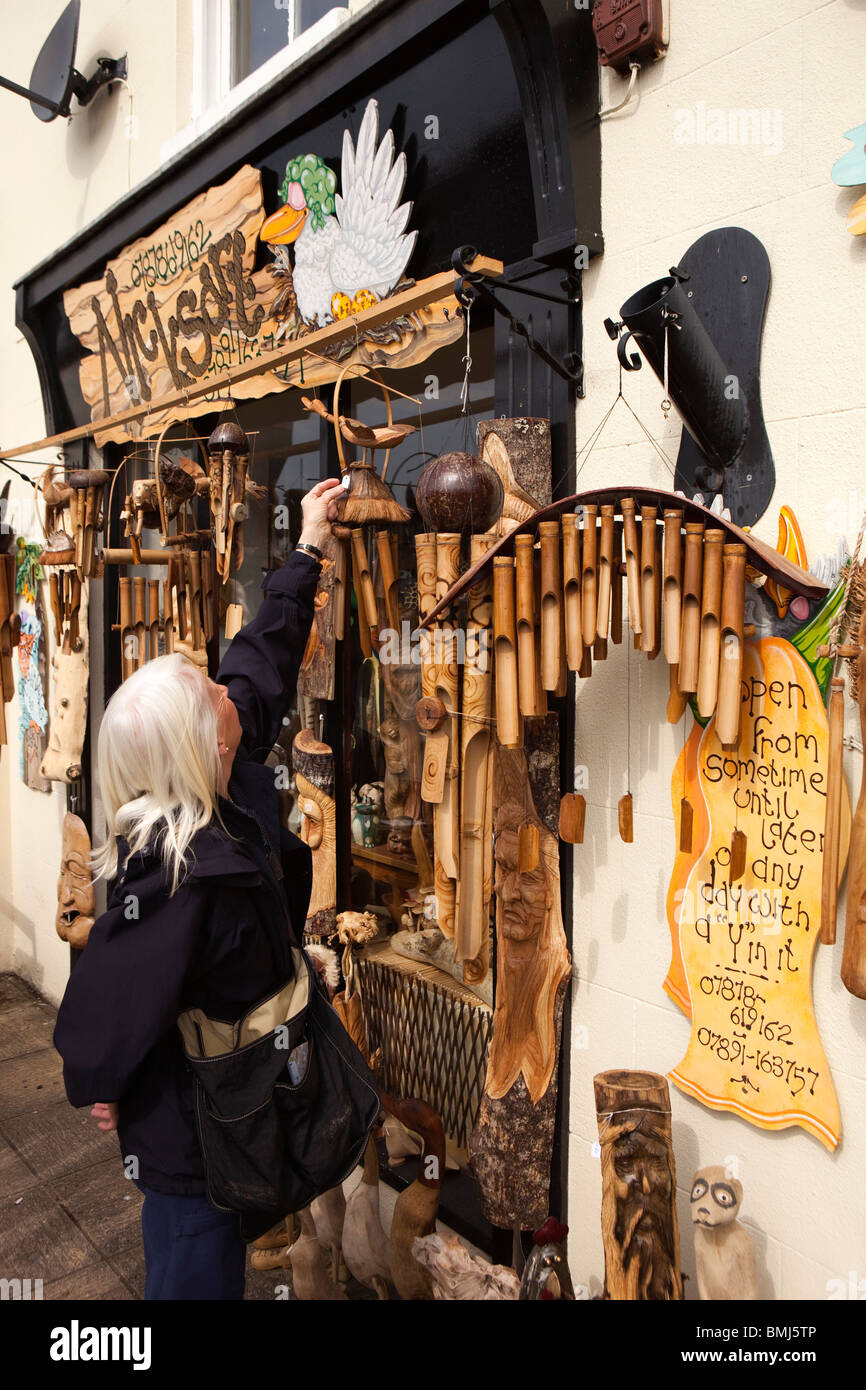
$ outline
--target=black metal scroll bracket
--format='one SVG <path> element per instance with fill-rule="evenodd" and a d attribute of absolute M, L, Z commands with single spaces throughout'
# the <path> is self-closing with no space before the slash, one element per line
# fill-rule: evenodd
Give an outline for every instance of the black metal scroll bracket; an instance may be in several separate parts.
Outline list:
<path fill-rule="evenodd" d="M 525 340 L 528 348 L 542 360 L 560 377 L 575 384 L 578 397 L 584 395 L 584 362 L 578 353 L 569 353 L 561 360 L 545 348 L 533 335 L 525 323 L 521 320 L 499 299 L 489 283 L 485 273 L 471 271 L 471 264 L 477 254 L 473 246 L 461 246 L 452 253 L 452 265 L 457 273 L 455 280 L 455 296 L 466 309 L 482 295 L 495 311 L 507 319 L 511 330 Z M 562 305 L 579 304 L 579 284 L 574 277 L 566 277 L 561 284 L 568 296 L 562 298 L 512 283 L 503 286 L 507 291 Z"/>

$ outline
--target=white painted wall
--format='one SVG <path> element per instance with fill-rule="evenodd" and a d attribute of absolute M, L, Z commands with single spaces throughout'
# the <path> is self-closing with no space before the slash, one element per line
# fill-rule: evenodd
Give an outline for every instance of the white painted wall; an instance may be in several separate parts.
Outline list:
<path fill-rule="evenodd" d="M 866 12 L 865 0 L 786 0 L 784 5 L 755 5 L 752 0 L 672 0 L 669 55 L 640 76 L 640 105 L 602 123 L 604 253 L 585 276 L 587 395 L 579 408 L 579 443 L 586 440 L 617 394 L 617 361 L 601 323 L 637 289 L 668 272 L 695 239 L 715 226 L 742 225 L 765 242 L 773 275 L 763 348 L 763 400 L 777 474 L 777 494 L 755 532 L 775 545 L 779 506 L 791 504 L 799 518 L 810 559 L 835 549 L 841 523 L 853 547 L 866 499 L 863 444 L 866 427 L 864 394 L 866 239 L 848 235 L 844 216 L 858 194 L 833 185 L 829 169 L 849 146 L 842 133 L 866 119 L 863 77 Z M 579 690 L 577 760 L 590 766 L 586 842 L 576 850 L 574 1030 L 571 1058 L 569 1250 L 573 1275 L 598 1293 L 605 1268 L 600 1233 L 600 1161 L 590 1150 L 597 1137 L 592 1078 L 600 1070 L 624 1066 L 667 1072 L 685 1053 L 690 1024 L 661 991 L 671 952 L 664 905 L 675 849 L 669 779 L 683 736 L 666 723 L 667 663 L 631 659 L 631 786 L 635 803 L 634 844 L 620 843 L 615 804 L 626 788 L 626 645 L 615 647 Z M 687 1098 L 671 1084 L 682 1256 L 687 1298 L 697 1298 L 688 1191 L 696 1167 L 736 1158 L 745 1192 L 742 1213 L 756 1240 L 763 1296 L 781 1299 L 825 1299 L 830 1280 L 862 1280 L 859 1297 L 866 1297 L 866 1003 L 847 994 L 838 978 L 844 921 L 836 948 L 819 948 L 813 975 L 816 1013 L 841 1104 L 844 1137 L 834 1156 L 798 1128 L 771 1135 Z M 780 112 L 781 149 L 676 144 L 676 112 L 698 104 Z M 632 481 L 669 486 L 671 477 L 620 404 L 580 475 L 580 487 Z M 624 394 L 673 460 L 681 431 L 673 412 L 666 426 L 658 405 L 664 392 L 647 367 L 625 379 Z M 605 106 L 620 101 L 626 82 L 606 73 L 601 88 Z M 848 753 L 845 775 L 856 800 L 861 755 Z"/>

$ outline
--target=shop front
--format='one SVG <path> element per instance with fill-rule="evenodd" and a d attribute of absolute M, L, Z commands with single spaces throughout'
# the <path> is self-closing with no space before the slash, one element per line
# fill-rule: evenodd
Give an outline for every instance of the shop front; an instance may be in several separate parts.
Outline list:
<path fill-rule="evenodd" d="M 24 777 L 67 784 L 64 861 L 75 862 L 103 835 L 93 753 L 104 703 L 139 664 L 176 649 L 214 674 L 233 632 L 257 613 L 263 575 L 291 554 L 300 530 L 300 498 L 321 478 L 350 478 L 343 524 L 326 561 L 295 705 L 268 757 L 288 825 L 311 844 L 315 875 L 305 937 L 342 953 L 344 1016 L 397 1104 L 380 1151 L 383 1177 L 405 1188 L 425 1155 L 399 1122 L 402 1101 L 418 1096 L 438 1112 L 450 1161 L 437 1201 L 440 1217 L 492 1254 L 511 1259 L 513 1227 L 531 1230 L 551 1211 L 566 1219 L 567 1064 L 559 1049 L 567 1024 L 572 848 L 558 836 L 561 793 L 571 789 L 574 670 L 543 674 L 509 715 L 521 728 L 504 737 L 485 655 L 493 635 L 494 575 L 434 626 L 428 646 L 417 628 L 471 562 L 535 510 L 574 492 L 575 416 L 583 392 L 581 275 L 601 248 L 597 54 L 588 12 L 551 3 L 410 3 L 359 16 L 351 34 L 204 138 L 17 283 L 16 318 L 37 362 L 49 436 L 56 437 L 64 468 L 42 486 L 46 526 L 42 558 L 63 683 L 77 714 L 52 751 L 35 730 Z M 75 913 L 66 936 L 74 950 L 87 940 Z"/>

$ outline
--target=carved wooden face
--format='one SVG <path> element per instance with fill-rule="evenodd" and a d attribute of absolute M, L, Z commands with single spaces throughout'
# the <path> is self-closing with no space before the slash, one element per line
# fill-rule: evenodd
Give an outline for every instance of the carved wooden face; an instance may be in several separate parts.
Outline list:
<path fill-rule="evenodd" d="M 658 1121 L 651 1112 L 646 1112 L 634 1122 L 624 1124 L 614 1142 L 613 1166 L 617 1205 L 616 1230 L 624 1248 L 636 1241 L 641 1260 L 645 1251 L 651 1249 L 653 1239 L 666 1240 L 673 1189 L 668 1145 L 657 1127 Z"/>
<path fill-rule="evenodd" d="M 55 925 L 58 935 L 79 950 L 85 945 L 93 924 L 94 899 L 89 858 L 90 852 L 90 839 L 84 824 L 77 816 L 67 813 L 63 820 L 60 875 L 58 881 L 58 901 Z"/>
<path fill-rule="evenodd" d="M 501 931 L 514 943 L 526 943 L 525 954 L 530 957 L 551 905 L 551 897 L 542 855 L 534 871 L 520 873 L 518 869 L 518 832 L 516 828 L 508 828 L 500 831 L 495 837 L 494 854 L 496 869 L 494 887 L 501 904 Z"/>
<path fill-rule="evenodd" d="M 298 792 L 298 808 L 301 814 L 300 836 L 314 853 L 321 846 L 324 835 L 324 808 L 314 796 L 301 789 L 301 783 L 306 781 L 297 775 Z"/>
<path fill-rule="evenodd" d="M 736 1220 L 741 1205 L 743 1192 L 741 1182 L 727 1176 L 724 1168 L 718 1165 L 701 1169 L 694 1175 L 691 1193 L 691 1213 L 693 1223 L 703 1227 L 716 1227 L 728 1224 Z"/>

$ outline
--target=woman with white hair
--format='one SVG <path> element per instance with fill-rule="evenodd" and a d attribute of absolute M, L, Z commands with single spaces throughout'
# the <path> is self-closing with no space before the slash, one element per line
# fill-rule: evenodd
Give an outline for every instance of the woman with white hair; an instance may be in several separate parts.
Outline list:
<path fill-rule="evenodd" d="M 329 535 L 340 484 L 327 479 L 304 496 L 301 540 L 281 568 L 266 574 L 260 612 L 233 640 L 213 682 L 180 653 L 154 659 L 131 675 L 108 702 L 100 729 L 97 768 L 107 826 L 107 840 L 95 857 L 101 873 L 115 879 L 106 911 L 94 924 L 86 949 L 73 970 L 58 1016 L 54 1042 L 63 1059 L 66 1091 L 73 1106 L 91 1105 L 100 1129 L 118 1131 L 125 1174 L 143 1190 L 142 1227 L 146 1264 L 146 1299 L 242 1299 L 246 1256 L 237 1216 L 217 1209 L 207 1199 L 204 1169 L 195 1123 L 193 1081 L 176 1024 L 182 1010 L 201 1007 L 210 1017 L 234 1023 L 293 976 L 291 947 L 301 940 L 312 879 L 310 849 L 281 825 L 274 771 L 263 765 L 290 706 L 313 615 L 323 542 Z"/>

